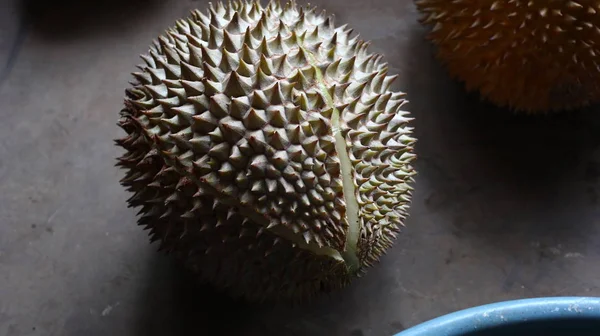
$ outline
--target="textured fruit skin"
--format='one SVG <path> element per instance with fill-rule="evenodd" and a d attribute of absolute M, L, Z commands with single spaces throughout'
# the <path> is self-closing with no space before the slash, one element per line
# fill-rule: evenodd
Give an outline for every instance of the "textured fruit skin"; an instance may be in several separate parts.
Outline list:
<path fill-rule="evenodd" d="M 154 42 L 129 87 L 118 125 L 128 134 L 115 142 L 127 151 L 117 162 L 127 172 L 121 183 L 134 195 L 127 201 L 131 207 L 141 207 L 139 223 L 150 231 L 151 241 L 160 241 L 160 249 L 176 255 L 204 279 L 237 295 L 253 300 L 288 299 L 300 300 L 344 286 L 355 276 L 359 276 L 390 248 L 407 215 L 415 172 L 411 165 L 414 159 L 409 113 L 401 109 L 406 102 L 403 93 L 389 91 L 395 76 L 387 76 L 387 67 L 381 56 L 367 53 L 367 43 L 350 36 L 351 30 L 334 26 L 333 18 L 289 2 L 284 7 L 274 1 L 264 8 L 257 2 L 212 3 L 207 12 L 193 11 L 190 18 L 180 21 Z M 357 227 L 350 224 L 354 213 L 358 217 Z"/>
<path fill-rule="evenodd" d="M 598 61 L 600 37 L 600 2 L 588 0 L 495 0 L 491 1 L 471 0 L 415 0 L 417 9 L 423 14 L 421 22 L 433 28 L 427 37 L 437 46 L 437 55 L 453 76 L 463 81 L 469 91 L 479 91 L 482 96 L 497 105 L 510 107 L 514 111 L 529 113 L 540 113 L 578 108 L 600 101 L 600 69 Z"/>

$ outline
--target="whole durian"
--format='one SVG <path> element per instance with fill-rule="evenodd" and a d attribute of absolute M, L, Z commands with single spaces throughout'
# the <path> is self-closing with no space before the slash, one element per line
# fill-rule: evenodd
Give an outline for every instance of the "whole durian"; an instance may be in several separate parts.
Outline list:
<path fill-rule="evenodd" d="M 367 43 L 350 37 L 351 30 L 334 26 L 333 19 L 311 7 L 302 8 L 292 1 L 284 5 L 272 1 L 265 8 L 258 2 L 218 2 L 205 13 L 195 10 L 188 19 L 178 21 L 152 44 L 129 89 L 119 123 L 128 135 L 116 142 L 128 151 L 117 161 L 127 172 L 121 183 L 134 194 L 128 201 L 130 206 L 141 207 L 139 223 L 150 230 L 151 239 L 160 241 L 160 248 L 176 255 L 209 282 L 249 299 L 305 299 L 319 292 L 341 287 L 374 263 L 392 244 L 406 216 L 411 198 L 414 157 L 409 114 L 401 109 L 406 102 L 403 93 L 388 91 L 395 77 L 389 75 L 381 56 L 367 53 Z"/>
<path fill-rule="evenodd" d="M 415 0 L 416 6 L 423 15 L 420 21 L 433 27 L 428 37 L 438 47 L 437 55 L 453 76 L 463 81 L 469 91 L 475 90 L 490 101 L 501 106 L 507 106 L 514 110 L 531 113 L 573 109 L 600 101 L 600 65 L 598 61 L 600 38 L 600 2 L 588 0 L 493 0 L 489 1 L 475 0 Z"/>

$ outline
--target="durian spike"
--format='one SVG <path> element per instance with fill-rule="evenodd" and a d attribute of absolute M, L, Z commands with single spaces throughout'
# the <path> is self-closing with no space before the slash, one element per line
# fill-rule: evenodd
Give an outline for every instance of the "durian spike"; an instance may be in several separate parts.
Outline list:
<path fill-rule="evenodd" d="M 151 239 L 159 242 L 161 250 L 176 255 L 205 280 L 225 288 L 232 294 L 255 300 L 278 299 L 304 299 L 345 286 L 355 277 L 362 275 L 390 247 L 408 215 L 414 174 L 411 118 L 404 108 L 404 93 L 389 91 L 394 77 L 386 75 L 388 68 L 381 55 L 373 55 L 367 49 L 368 44 L 350 36 L 347 26 L 334 27 L 333 17 L 310 6 L 302 8 L 292 1 L 281 4 L 270 2 L 264 7 L 257 1 L 214 2 L 203 12 L 194 10 L 188 20 L 180 20 L 153 42 L 126 93 L 125 106 L 120 112 L 118 124 L 127 135 L 114 142 L 126 151 L 116 163 L 126 171 L 121 182 L 131 196 L 127 202 L 130 207 L 141 207 L 139 224 L 151 232 Z"/>
<path fill-rule="evenodd" d="M 593 1 L 469 1 L 418 0 L 414 3 L 421 14 L 420 22 L 430 28 L 427 37 L 436 47 L 437 58 L 442 62 L 451 76 L 460 80 L 467 91 L 477 92 L 482 99 L 515 112 L 526 113 L 545 113 L 572 110 L 600 101 L 600 68 L 597 61 L 598 50 L 594 46 L 600 44 L 600 10 Z"/>

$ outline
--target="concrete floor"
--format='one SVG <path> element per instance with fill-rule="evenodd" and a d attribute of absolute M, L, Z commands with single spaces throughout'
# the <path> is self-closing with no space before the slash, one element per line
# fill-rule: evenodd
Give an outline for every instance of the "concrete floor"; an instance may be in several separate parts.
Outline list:
<path fill-rule="evenodd" d="M 403 233 L 384 260 L 349 288 L 304 307 L 266 307 L 238 303 L 193 284 L 185 271 L 148 244 L 146 233 L 135 225 L 135 211 L 125 207 L 127 195 L 118 182 L 123 173 L 112 165 L 121 151 L 111 141 L 122 134 L 115 124 L 129 76 L 153 37 L 193 8 L 206 8 L 206 1 L 175 0 L 53 1 L 43 5 L 15 0 L 1 0 L 0 15 L 0 230 L 0 335 L 337 335 L 389 335 L 439 315 L 480 304 L 516 298 L 561 295 L 600 295 L 600 115 L 594 109 L 549 117 L 518 117 L 480 102 L 477 96 L 465 94 L 461 86 L 450 79 L 432 56 L 433 48 L 426 42 L 411 0 L 324 0 L 311 2 L 337 16 L 337 23 L 349 22 L 362 37 L 373 41 L 372 50 L 385 54 L 392 73 L 401 75 L 395 87 L 408 92 L 418 144 L 418 174 L 411 216 Z M 220 326 L 216 318 L 226 316 L 231 322 Z"/>

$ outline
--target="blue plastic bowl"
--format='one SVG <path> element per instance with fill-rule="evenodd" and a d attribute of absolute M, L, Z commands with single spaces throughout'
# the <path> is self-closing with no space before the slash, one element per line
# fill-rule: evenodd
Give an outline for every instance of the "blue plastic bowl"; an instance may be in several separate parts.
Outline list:
<path fill-rule="evenodd" d="M 600 298 L 586 297 L 550 297 L 507 301 L 470 308 L 439 317 L 415 326 L 399 333 L 394 336 L 526 336 L 534 336 L 538 335 L 547 336 L 600 336 Z"/>

